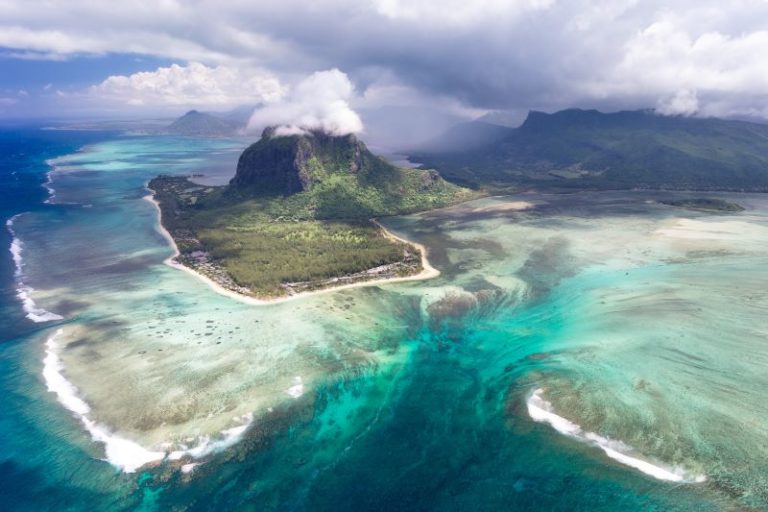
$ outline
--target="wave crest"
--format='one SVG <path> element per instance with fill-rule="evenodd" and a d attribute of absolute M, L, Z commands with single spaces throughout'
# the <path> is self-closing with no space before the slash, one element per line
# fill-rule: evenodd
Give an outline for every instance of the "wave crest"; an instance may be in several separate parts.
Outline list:
<path fill-rule="evenodd" d="M 63 376 L 63 365 L 57 353 L 58 346 L 57 339 L 63 333 L 63 329 L 59 329 L 47 340 L 43 371 L 43 376 L 49 391 L 55 393 L 59 402 L 79 419 L 94 441 L 104 444 L 106 461 L 127 473 L 132 473 L 147 464 L 164 460 L 177 461 L 185 457 L 199 459 L 230 447 L 240 441 L 253 422 L 253 416 L 248 414 L 236 419 L 240 425 L 222 431 L 220 439 L 212 439 L 208 436 L 198 437 L 196 446 L 181 445 L 178 450 L 171 451 L 165 450 L 161 451 L 148 449 L 135 442 L 112 433 L 107 427 L 98 424 L 89 417 L 91 410 L 89 405 L 79 396 L 77 388 Z M 188 463 L 181 466 L 182 471 L 187 472 L 200 463 Z M 184 471 L 185 466 L 188 470 Z"/>
<path fill-rule="evenodd" d="M 24 280 L 23 269 L 24 264 L 22 255 L 23 251 L 23 243 L 16 235 L 13 229 L 13 222 L 22 214 L 19 214 L 6 221 L 6 225 L 12 237 L 12 241 L 10 249 L 15 266 L 14 275 L 17 285 L 16 294 L 21 302 L 27 318 L 37 323 L 59 320 L 64 319 L 61 315 L 51 312 L 37 306 L 31 296 L 34 290 L 33 288 L 25 284 Z"/>
<path fill-rule="evenodd" d="M 679 466 L 671 467 L 655 461 L 651 462 L 646 458 L 636 454 L 632 447 L 622 442 L 601 436 L 595 433 L 583 430 L 581 426 L 556 414 L 552 405 L 543 397 L 544 389 L 540 387 L 531 393 L 526 403 L 529 416 L 535 421 L 541 423 L 547 423 L 560 433 L 600 448 L 608 457 L 620 463 L 638 470 L 648 475 L 660 480 L 685 483 L 700 483 L 706 480 L 706 476 L 694 474 Z"/>

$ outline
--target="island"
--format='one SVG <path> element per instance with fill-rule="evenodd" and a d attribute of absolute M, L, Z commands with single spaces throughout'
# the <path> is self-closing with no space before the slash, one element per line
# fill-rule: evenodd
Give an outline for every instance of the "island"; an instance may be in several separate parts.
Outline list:
<path fill-rule="evenodd" d="M 175 244 L 178 253 L 171 263 L 194 271 L 227 292 L 258 300 L 276 300 L 308 292 L 344 286 L 352 286 L 384 280 L 425 278 L 437 274 L 428 264 L 424 248 L 395 236 L 376 221 L 377 217 L 403 214 L 442 207 L 478 197 L 477 193 L 447 182 L 436 171 L 398 168 L 376 156 L 354 135 L 335 136 L 318 130 L 282 136 L 276 128 L 266 128 L 259 141 L 247 148 L 240 157 L 235 175 L 227 186 L 217 187 L 198 185 L 186 177 L 160 176 L 147 183 L 161 212 L 161 224 Z"/>
<path fill-rule="evenodd" d="M 161 132 L 174 135 L 204 137 L 222 137 L 235 135 L 244 127 L 236 122 L 206 113 L 200 112 L 196 110 L 191 110 L 174 121 Z"/>

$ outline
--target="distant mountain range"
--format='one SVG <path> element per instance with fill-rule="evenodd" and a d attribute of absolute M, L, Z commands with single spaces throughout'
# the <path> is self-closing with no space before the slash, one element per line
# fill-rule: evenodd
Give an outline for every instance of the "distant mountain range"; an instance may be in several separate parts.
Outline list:
<path fill-rule="evenodd" d="M 242 119 L 243 116 L 237 116 L 238 112 L 233 112 L 231 118 L 224 114 L 218 116 L 211 114 L 200 112 L 196 110 L 191 110 L 174 121 L 162 131 L 175 135 L 194 136 L 228 136 L 236 134 L 244 128 L 247 122 L 247 118 Z"/>
<path fill-rule="evenodd" d="M 590 189 L 617 189 L 634 188 L 768 191 L 768 125 L 750 122 L 705 118 L 663 116 L 649 110 L 604 113 L 594 110 L 569 109 L 552 114 L 532 111 L 519 128 L 510 128 L 480 121 L 459 124 L 411 155 L 411 159 L 438 170 L 447 179 L 463 184 L 487 188 Z"/>

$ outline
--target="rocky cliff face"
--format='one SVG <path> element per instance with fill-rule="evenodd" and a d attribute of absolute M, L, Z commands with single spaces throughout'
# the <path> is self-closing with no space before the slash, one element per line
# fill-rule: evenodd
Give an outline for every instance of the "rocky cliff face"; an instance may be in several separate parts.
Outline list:
<path fill-rule="evenodd" d="M 332 173 L 358 174 L 367 170 L 376 157 L 370 153 L 363 143 L 353 135 L 335 136 L 318 131 L 313 131 L 299 135 L 277 136 L 273 127 L 265 129 L 260 140 L 247 148 L 240 157 L 235 177 L 230 181 L 230 187 L 257 194 L 277 194 L 288 195 L 308 190 L 319 180 Z"/>

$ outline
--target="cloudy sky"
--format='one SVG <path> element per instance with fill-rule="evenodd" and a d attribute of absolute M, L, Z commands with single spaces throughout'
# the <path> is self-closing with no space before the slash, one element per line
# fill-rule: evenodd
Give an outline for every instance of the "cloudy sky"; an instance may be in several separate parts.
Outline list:
<path fill-rule="evenodd" d="M 768 117 L 768 2 L 764 0 L 647 0 L 316 0 L 311 2 L 292 0 L 133 0 L 126 2 L 86 0 L 0 0 L 0 117 L 174 114 L 192 108 L 222 111 L 243 104 L 264 105 L 267 117 L 277 116 L 289 126 L 297 118 L 357 130 L 356 113 L 390 105 L 429 108 L 460 116 L 474 116 L 493 109 L 521 113 L 531 109 L 550 111 L 573 106 L 609 110 L 651 107 L 668 114 Z"/>

